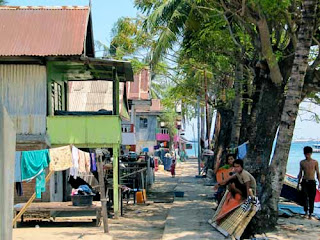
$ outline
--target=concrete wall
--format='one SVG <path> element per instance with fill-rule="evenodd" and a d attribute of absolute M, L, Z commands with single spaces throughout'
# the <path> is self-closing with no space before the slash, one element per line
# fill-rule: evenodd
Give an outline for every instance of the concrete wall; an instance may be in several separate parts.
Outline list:
<path fill-rule="evenodd" d="M 63 200 L 63 173 L 61 172 L 55 172 L 51 178 L 50 181 L 50 201 L 53 202 L 62 202 Z M 49 187 L 45 190 L 49 191 Z"/>
<path fill-rule="evenodd" d="M 0 101 L 0 240 L 12 240 L 12 230 L 13 208 L 13 188 L 12 188 L 14 181 L 15 151 L 16 139 L 16 134 L 13 123 L 10 118 L 5 108 Z"/>
<path fill-rule="evenodd" d="M 135 120 L 136 136 L 136 140 L 139 141 L 156 141 L 156 137 L 157 121 L 157 116 L 147 115 L 137 115 Z M 143 117 L 148 119 L 147 121 L 148 123 L 147 128 L 141 128 L 140 125 L 140 117 Z"/>
<path fill-rule="evenodd" d="M 156 144 L 156 138 L 157 120 L 157 116 L 149 115 L 137 115 L 135 120 L 136 138 L 136 152 L 140 152 L 143 148 L 149 148 L 149 152 L 153 152 L 153 148 Z M 141 128 L 140 123 L 140 117 L 147 118 L 148 120 L 147 128 Z"/>
<path fill-rule="evenodd" d="M 149 152 L 152 153 L 154 152 L 154 146 L 156 145 L 156 141 L 145 141 L 141 140 L 137 142 L 136 148 L 136 152 L 139 153 L 141 152 L 143 148 L 149 148 Z"/>

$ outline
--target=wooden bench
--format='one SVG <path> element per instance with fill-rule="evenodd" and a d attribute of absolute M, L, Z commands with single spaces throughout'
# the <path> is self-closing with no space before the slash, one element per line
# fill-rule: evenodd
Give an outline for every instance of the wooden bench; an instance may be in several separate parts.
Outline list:
<path fill-rule="evenodd" d="M 78 211 L 78 212 L 83 211 L 95 211 L 96 213 L 96 225 L 98 226 L 100 225 L 101 217 L 101 213 L 102 209 L 100 201 L 94 201 L 92 205 L 90 206 L 74 206 L 73 207 L 72 202 L 45 202 L 33 203 L 28 207 L 26 212 L 35 212 L 52 211 L 63 212 L 63 211 L 67 212 Z M 19 213 L 26 203 L 21 203 L 14 205 L 14 216 L 15 216 Z M 23 215 L 20 220 L 23 221 Z M 16 227 L 16 223 L 14 227 L 15 229 Z"/>

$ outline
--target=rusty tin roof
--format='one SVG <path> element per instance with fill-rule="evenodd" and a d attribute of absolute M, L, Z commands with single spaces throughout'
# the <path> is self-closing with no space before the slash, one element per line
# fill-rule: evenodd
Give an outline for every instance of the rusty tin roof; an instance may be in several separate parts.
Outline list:
<path fill-rule="evenodd" d="M 84 52 L 84 48 L 88 24 L 90 12 L 90 8 L 77 6 L 73 7 L 22 7 L 2 6 L 0 9 L 0 56 L 47 56 L 80 55 Z"/>
<path fill-rule="evenodd" d="M 149 100 L 151 99 L 150 92 L 150 70 L 146 68 L 140 71 L 140 72 L 135 74 L 134 76 L 134 80 L 133 82 L 127 83 L 127 91 L 128 99 L 133 100 Z"/>

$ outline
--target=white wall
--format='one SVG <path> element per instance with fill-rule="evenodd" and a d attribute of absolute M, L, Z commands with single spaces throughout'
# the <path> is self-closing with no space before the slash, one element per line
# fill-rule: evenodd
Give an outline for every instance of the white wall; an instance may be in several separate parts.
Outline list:
<path fill-rule="evenodd" d="M 12 240 L 12 229 L 13 211 L 14 187 L 13 189 L 14 184 L 15 152 L 16 138 L 16 134 L 13 123 L 10 118 L 5 108 L 0 101 L 0 240 Z"/>

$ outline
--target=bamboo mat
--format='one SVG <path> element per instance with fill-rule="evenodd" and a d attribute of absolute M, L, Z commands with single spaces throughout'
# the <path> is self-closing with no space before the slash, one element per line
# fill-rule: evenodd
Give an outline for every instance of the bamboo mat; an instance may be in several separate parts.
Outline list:
<path fill-rule="evenodd" d="M 217 217 L 218 217 L 224 203 L 225 203 L 228 190 L 220 202 L 220 203 L 212 219 L 208 221 L 211 225 L 221 233 L 226 236 L 230 236 L 239 239 L 250 222 L 256 213 L 258 209 L 257 205 L 255 203 L 248 201 L 244 203 L 231 212 L 221 219 L 217 221 Z"/>

